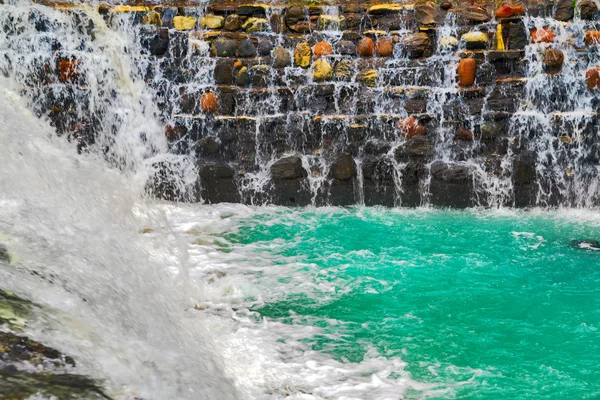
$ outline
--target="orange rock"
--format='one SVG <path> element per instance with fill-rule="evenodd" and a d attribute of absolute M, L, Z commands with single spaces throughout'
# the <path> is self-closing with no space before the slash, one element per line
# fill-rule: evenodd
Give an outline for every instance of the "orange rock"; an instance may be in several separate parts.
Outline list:
<path fill-rule="evenodd" d="M 60 80 L 63 82 L 71 81 L 75 79 L 79 76 L 78 69 L 80 62 L 79 60 L 58 60 L 57 66 L 60 72 Z"/>
<path fill-rule="evenodd" d="M 212 113 L 216 111 L 218 107 L 218 99 L 217 95 L 211 92 L 204 93 L 201 99 L 201 107 L 204 113 Z"/>
<path fill-rule="evenodd" d="M 553 42 L 555 38 L 555 34 L 552 30 L 545 28 L 541 28 L 543 29 L 536 29 L 532 30 L 530 35 L 531 37 L 532 42 L 537 43 L 549 43 Z"/>
<path fill-rule="evenodd" d="M 503 5 L 497 9 L 496 14 L 495 14 L 497 18 L 506 18 L 518 15 L 521 15 L 525 13 L 525 9 L 524 7 L 520 5 L 505 4 Z"/>
<path fill-rule="evenodd" d="M 323 56 L 330 55 L 333 51 L 332 45 L 327 42 L 323 41 L 319 42 L 314 46 L 313 51 L 314 55 L 319 56 L 317 57 Z"/>
<path fill-rule="evenodd" d="M 398 121 L 398 126 L 401 132 L 405 136 L 406 140 L 416 136 L 425 135 L 425 130 L 424 126 L 419 123 L 414 117 L 409 117 Z"/>
<path fill-rule="evenodd" d="M 388 57 L 392 55 L 393 55 L 393 49 L 394 51 L 392 39 L 388 38 L 380 38 L 377 42 L 377 44 L 376 49 L 379 56 L 384 57 Z"/>
<path fill-rule="evenodd" d="M 585 35 L 585 42 L 587 45 L 600 44 L 600 31 L 587 31 Z"/>
<path fill-rule="evenodd" d="M 591 69 L 586 72 L 586 81 L 587 85 L 590 90 L 596 89 L 600 89 L 600 67 L 598 66 L 596 67 Z"/>
<path fill-rule="evenodd" d="M 364 57 L 369 57 L 373 56 L 374 52 L 374 44 L 373 40 L 367 37 L 367 38 L 362 39 L 358 44 L 357 49 L 359 56 Z"/>
<path fill-rule="evenodd" d="M 460 61 L 458 68 L 459 86 L 469 86 L 473 85 L 475 80 L 476 65 L 476 60 L 473 58 L 465 58 Z"/>
<path fill-rule="evenodd" d="M 236 62 L 235 60 L 234 67 L 235 69 L 239 69 L 242 68 L 243 64 L 242 61 L 238 60 Z"/>

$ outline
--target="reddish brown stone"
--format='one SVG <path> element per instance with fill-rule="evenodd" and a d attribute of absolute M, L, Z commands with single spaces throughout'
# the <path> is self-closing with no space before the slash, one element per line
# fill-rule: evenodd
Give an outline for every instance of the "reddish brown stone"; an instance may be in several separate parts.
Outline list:
<path fill-rule="evenodd" d="M 587 31 L 585 35 L 585 43 L 588 45 L 599 44 L 600 42 L 600 31 Z"/>
<path fill-rule="evenodd" d="M 475 58 L 466 58 L 461 60 L 458 67 L 458 71 L 459 85 L 462 86 L 469 86 L 473 85 L 475 80 L 476 66 L 477 64 Z"/>
<path fill-rule="evenodd" d="M 551 75 L 557 74 L 561 71 L 564 61 L 564 53 L 560 50 L 555 49 L 551 48 L 547 48 L 544 53 L 543 58 L 543 65 L 544 71 Z"/>
<path fill-rule="evenodd" d="M 591 69 L 586 72 L 586 81 L 587 85 L 590 90 L 599 89 L 600 89 L 600 67 L 598 66 L 596 67 Z"/>
<path fill-rule="evenodd" d="M 442 4 L 441 2 L 440 8 L 444 10 L 447 10 L 453 7 L 453 3 L 449 2 L 443 2 Z"/>
<path fill-rule="evenodd" d="M 553 31 L 547 28 L 542 28 L 540 29 L 536 29 L 532 30 L 530 35 L 531 37 L 532 42 L 537 43 L 550 43 L 554 41 L 555 37 L 555 35 Z"/>
<path fill-rule="evenodd" d="M 314 55 L 319 57 L 322 56 L 330 55 L 333 51 L 332 45 L 327 42 L 323 41 L 319 42 L 314 46 L 313 51 Z"/>
<path fill-rule="evenodd" d="M 474 136 L 472 132 L 472 131 L 469 130 L 463 127 L 459 127 L 456 131 L 456 133 L 454 139 L 460 141 L 469 141 L 469 142 L 473 141 Z"/>
<path fill-rule="evenodd" d="M 505 4 L 503 5 L 497 9 L 496 13 L 496 17 L 499 18 L 506 18 L 519 15 L 523 15 L 525 13 L 525 9 L 524 7 L 520 5 Z"/>
<path fill-rule="evenodd" d="M 384 57 L 388 57 L 392 55 L 393 55 L 393 49 L 394 51 L 392 39 L 388 38 L 380 38 L 377 42 L 377 44 L 376 49 L 379 56 Z"/>
<path fill-rule="evenodd" d="M 409 117 L 398 121 L 398 127 L 403 135 L 404 135 L 406 139 L 409 139 L 416 136 L 420 136 L 425 135 L 425 130 L 424 126 L 419 123 L 414 117 Z"/>
<path fill-rule="evenodd" d="M 182 136 L 185 128 L 182 126 L 165 125 L 165 135 L 169 138 L 173 139 L 178 138 Z"/>
<path fill-rule="evenodd" d="M 374 55 L 374 43 L 372 39 L 368 38 L 363 38 L 358 44 L 357 51 L 360 57 L 370 57 Z"/>
<path fill-rule="evenodd" d="M 218 99 L 217 95 L 211 92 L 204 93 L 201 99 L 201 107 L 204 113 L 212 113 L 216 111 L 218 107 Z"/>
<path fill-rule="evenodd" d="M 60 79 L 62 82 L 66 82 L 74 80 L 79 76 L 78 69 L 80 64 L 80 60 L 58 60 L 57 66 L 60 72 Z"/>

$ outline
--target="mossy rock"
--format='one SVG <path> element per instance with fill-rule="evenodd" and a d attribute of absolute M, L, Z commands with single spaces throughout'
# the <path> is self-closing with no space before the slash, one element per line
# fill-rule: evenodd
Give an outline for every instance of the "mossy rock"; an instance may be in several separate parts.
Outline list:
<path fill-rule="evenodd" d="M 254 33 L 268 30 L 270 25 L 266 18 L 259 18 L 253 17 L 247 19 L 242 26 L 243 30 L 248 33 Z"/>

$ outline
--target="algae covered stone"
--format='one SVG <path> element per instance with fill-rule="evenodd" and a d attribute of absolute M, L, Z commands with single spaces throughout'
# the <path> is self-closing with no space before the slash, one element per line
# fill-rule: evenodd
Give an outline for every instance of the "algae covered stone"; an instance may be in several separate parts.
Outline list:
<path fill-rule="evenodd" d="M 384 14 L 397 13 L 401 11 L 402 11 L 403 7 L 401 4 L 389 3 L 387 4 L 379 4 L 371 6 L 368 11 L 369 14 L 377 15 Z"/>
<path fill-rule="evenodd" d="M 162 17 L 159 12 L 154 11 L 150 11 L 143 16 L 142 20 L 142 24 L 145 25 L 153 25 L 159 27 L 163 26 L 162 25 Z"/>
<path fill-rule="evenodd" d="M 308 68 L 311 63 L 312 54 L 312 50 L 309 44 L 304 42 L 297 45 L 294 52 L 294 61 L 296 65 L 302 68 Z"/>
<path fill-rule="evenodd" d="M 206 15 L 202 17 L 201 17 L 199 22 L 201 27 L 204 29 L 219 29 L 223 27 L 224 23 L 224 17 L 215 15 Z"/>
<path fill-rule="evenodd" d="M 356 78 L 357 82 L 369 87 L 375 87 L 377 82 L 378 76 L 378 71 L 376 70 L 365 70 L 367 71 L 362 71 L 358 74 Z"/>
<path fill-rule="evenodd" d="M 313 76 L 314 80 L 327 80 L 332 78 L 333 74 L 333 69 L 327 60 L 323 58 L 319 58 L 313 65 Z"/>
<path fill-rule="evenodd" d="M 254 33 L 262 31 L 265 31 L 269 29 L 269 23 L 266 19 L 262 18 L 251 17 L 246 20 L 242 26 L 242 29 L 246 32 L 250 33 Z"/>
<path fill-rule="evenodd" d="M 195 17 L 187 16 L 175 16 L 173 19 L 173 25 L 176 30 L 181 31 L 192 30 L 195 26 L 197 21 Z"/>
<path fill-rule="evenodd" d="M 333 77 L 338 80 L 350 80 L 354 74 L 354 66 L 352 62 L 348 60 L 340 60 L 334 67 Z"/>

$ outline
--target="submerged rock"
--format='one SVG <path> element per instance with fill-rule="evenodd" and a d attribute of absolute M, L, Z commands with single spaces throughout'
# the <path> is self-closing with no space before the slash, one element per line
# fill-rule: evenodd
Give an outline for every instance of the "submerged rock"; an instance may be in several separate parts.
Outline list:
<path fill-rule="evenodd" d="M 576 247 L 581 249 L 596 250 L 600 250 L 600 242 L 595 240 L 573 240 L 570 242 L 571 246 Z"/>

